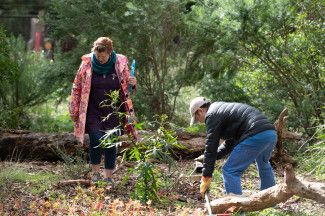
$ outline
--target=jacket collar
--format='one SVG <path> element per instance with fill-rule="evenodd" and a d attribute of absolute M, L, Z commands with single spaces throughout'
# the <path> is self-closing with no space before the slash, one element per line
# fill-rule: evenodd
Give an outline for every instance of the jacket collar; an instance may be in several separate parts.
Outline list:
<path fill-rule="evenodd" d="M 90 64 L 91 62 L 91 53 L 89 53 L 84 55 L 81 57 L 81 58 L 84 63 Z M 121 60 L 122 56 L 118 54 L 116 56 L 116 64 L 120 64 L 121 62 Z"/>

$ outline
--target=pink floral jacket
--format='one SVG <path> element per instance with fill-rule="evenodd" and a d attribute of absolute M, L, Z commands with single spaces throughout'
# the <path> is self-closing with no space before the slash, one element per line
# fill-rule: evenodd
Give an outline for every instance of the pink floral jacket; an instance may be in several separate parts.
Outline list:
<path fill-rule="evenodd" d="M 74 122 L 74 134 L 78 140 L 82 143 L 84 142 L 85 127 L 87 110 L 91 85 L 92 72 L 91 63 L 91 54 L 87 54 L 81 57 L 82 61 L 78 71 L 74 80 L 71 94 L 70 103 L 69 109 L 71 118 Z M 128 120 L 132 118 L 136 115 L 134 113 L 132 101 L 129 96 L 129 84 L 130 72 L 128 66 L 128 58 L 120 54 L 117 54 L 115 67 L 121 86 L 122 103 L 124 104 L 127 116 L 124 123 L 124 130 L 132 136 L 134 141 L 137 139 L 137 135 L 131 122 L 130 124 Z"/>

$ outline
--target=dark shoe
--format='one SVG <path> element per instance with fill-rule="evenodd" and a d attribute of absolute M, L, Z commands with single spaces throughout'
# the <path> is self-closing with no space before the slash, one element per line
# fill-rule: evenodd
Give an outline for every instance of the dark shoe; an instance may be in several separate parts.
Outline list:
<path fill-rule="evenodd" d="M 91 179 L 93 183 L 97 183 L 98 181 L 102 180 L 102 177 L 100 173 L 99 172 L 95 172 L 94 174 L 93 172 L 92 178 L 93 179 Z"/>
<path fill-rule="evenodd" d="M 113 180 L 110 178 L 104 178 L 104 180 L 103 181 L 109 185 L 113 185 Z"/>
<path fill-rule="evenodd" d="M 106 182 L 108 184 L 113 184 L 113 180 L 110 178 L 104 178 L 104 182 Z"/>

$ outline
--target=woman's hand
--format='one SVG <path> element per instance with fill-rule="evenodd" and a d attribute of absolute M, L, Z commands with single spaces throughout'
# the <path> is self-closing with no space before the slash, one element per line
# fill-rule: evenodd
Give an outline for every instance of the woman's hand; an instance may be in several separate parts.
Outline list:
<path fill-rule="evenodd" d="M 130 84 L 133 86 L 135 86 L 137 81 L 136 82 L 136 78 L 134 77 L 130 77 Z"/>

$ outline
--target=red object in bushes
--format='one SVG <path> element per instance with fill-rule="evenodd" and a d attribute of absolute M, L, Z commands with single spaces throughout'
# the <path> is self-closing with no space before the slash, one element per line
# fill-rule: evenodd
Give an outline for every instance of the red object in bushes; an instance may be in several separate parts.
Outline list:
<path fill-rule="evenodd" d="M 34 47 L 34 51 L 39 52 L 41 51 L 42 37 L 42 32 L 35 32 L 35 38 Z"/>

